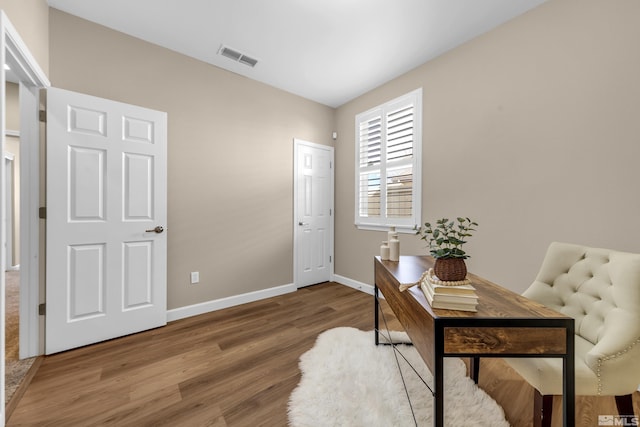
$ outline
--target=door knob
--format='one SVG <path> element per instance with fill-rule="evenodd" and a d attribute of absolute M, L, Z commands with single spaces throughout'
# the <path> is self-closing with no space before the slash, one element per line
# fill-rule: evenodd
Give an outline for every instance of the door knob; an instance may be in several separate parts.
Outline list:
<path fill-rule="evenodd" d="M 153 229 L 145 230 L 145 232 L 154 232 L 159 234 L 163 232 L 164 230 L 165 229 L 161 226 L 157 226 Z"/>
<path fill-rule="evenodd" d="M 299 222 L 299 226 L 306 226 L 310 224 L 307 223 Z"/>

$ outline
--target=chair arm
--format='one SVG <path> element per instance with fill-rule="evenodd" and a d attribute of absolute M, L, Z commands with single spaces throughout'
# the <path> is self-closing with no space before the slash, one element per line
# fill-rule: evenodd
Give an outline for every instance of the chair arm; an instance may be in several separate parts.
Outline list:
<path fill-rule="evenodd" d="M 640 318 L 624 310 L 615 309 L 608 315 L 602 330 L 599 334 L 601 338 L 598 342 L 585 356 L 585 362 L 596 374 L 598 378 L 598 394 L 609 395 L 620 395 L 629 394 L 635 391 L 640 383 Z M 615 329 L 616 333 L 608 333 L 607 329 Z"/>

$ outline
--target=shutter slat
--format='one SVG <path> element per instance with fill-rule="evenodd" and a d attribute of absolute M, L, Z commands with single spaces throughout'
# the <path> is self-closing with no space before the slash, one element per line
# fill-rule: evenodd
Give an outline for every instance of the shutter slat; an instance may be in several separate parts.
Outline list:
<path fill-rule="evenodd" d="M 407 159 L 413 157 L 413 136 L 414 122 L 413 105 L 391 112 L 386 115 L 387 121 L 387 127 L 386 134 L 387 146 L 386 161 L 396 161 L 402 159 Z"/>
<path fill-rule="evenodd" d="M 377 116 L 360 124 L 359 134 L 360 158 L 360 167 L 374 166 L 381 163 L 382 126 L 382 116 Z"/>

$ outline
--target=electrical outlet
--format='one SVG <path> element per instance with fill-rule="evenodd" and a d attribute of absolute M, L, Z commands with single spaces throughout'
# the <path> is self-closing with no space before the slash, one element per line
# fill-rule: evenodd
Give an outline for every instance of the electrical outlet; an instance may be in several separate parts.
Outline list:
<path fill-rule="evenodd" d="M 192 272 L 190 273 L 191 277 L 191 284 L 195 284 L 199 283 L 199 272 Z"/>

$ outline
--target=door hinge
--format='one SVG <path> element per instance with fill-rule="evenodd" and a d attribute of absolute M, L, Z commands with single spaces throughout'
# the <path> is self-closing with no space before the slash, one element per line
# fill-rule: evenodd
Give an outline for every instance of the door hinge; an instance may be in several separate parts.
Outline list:
<path fill-rule="evenodd" d="M 329 259 L 330 264 L 332 261 L 332 257 L 330 254 Z"/>
<path fill-rule="evenodd" d="M 39 210 L 39 218 L 42 219 L 46 219 L 46 207 L 40 207 Z"/>
<path fill-rule="evenodd" d="M 332 216 L 332 209 L 330 209 L 329 212 L 329 216 Z"/>
<path fill-rule="evenodd" d="M 41 315 L 46 315 L 46 303 L 40 303 L 38 307 L 38 314 Z"/>
<path fill-rule="evenodd" d="M 45 123 L 46 123 L 47 119 L 47 115 L 45 110 L 40 110 L 39 113 L 39 121 Z"/>

